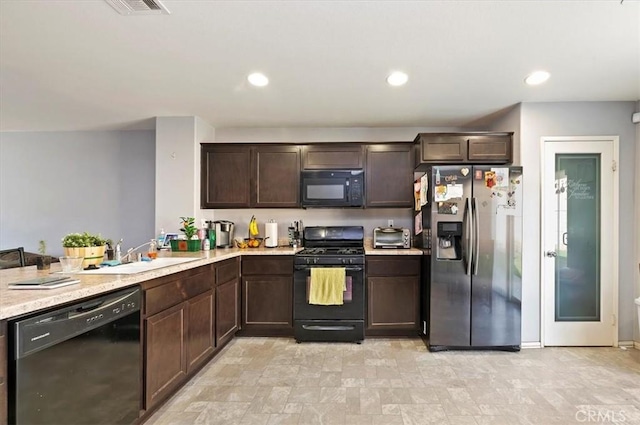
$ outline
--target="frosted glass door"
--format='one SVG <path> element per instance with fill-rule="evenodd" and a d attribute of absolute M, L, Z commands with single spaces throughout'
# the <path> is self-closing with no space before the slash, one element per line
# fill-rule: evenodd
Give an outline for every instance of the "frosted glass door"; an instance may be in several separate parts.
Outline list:
<path fill-rule="evenodd" d="M 601 316 L 600 305 L 600 273 L 599 269 L 601 248 L 600 239 L 600 178 L 601 159 L 599 154 L 556 154 L 555 182 L 557 225 L 555 280 L 555 321 L 599 321 Z"/>
<path fill-rule="evenodd" d="M 542 181 L 543 208 L 542 221 L 543 335 L 543 345 L 572 346 L 612 346 L 617 335 L 617 325 L 614 297 L 616 282 L 617 257 L 615 248 L 617 244 L 617 187 L 614 170 L 614 140 L 578 138 L 569 138 L 561 140 L 544 140 L 544 163 Z"/>

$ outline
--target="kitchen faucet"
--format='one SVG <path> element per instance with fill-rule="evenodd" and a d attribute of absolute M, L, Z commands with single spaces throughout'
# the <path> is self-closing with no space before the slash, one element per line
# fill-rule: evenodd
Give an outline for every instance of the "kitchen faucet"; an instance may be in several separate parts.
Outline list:
<path fill-rule="evenodd" d="M 146 242 L 134 248 L 132 248 L 128 249 L 126 254 L 122 255 L 121 259 L 119 260 L 123 263 L 127 263 L 135 261 L 131 259 L 131 254 L 132 254 L 136 251 L 145 246 L 148 245 L 152 246 L 156 244 L 156 243 L 155 239 L 153 239 L 148 242 Z M 122 241 L 121 239 L 116 248 L 116 253 L 120 252 L 119 247 Z M 141 260 L 136 260 L 139 261 Z"/>

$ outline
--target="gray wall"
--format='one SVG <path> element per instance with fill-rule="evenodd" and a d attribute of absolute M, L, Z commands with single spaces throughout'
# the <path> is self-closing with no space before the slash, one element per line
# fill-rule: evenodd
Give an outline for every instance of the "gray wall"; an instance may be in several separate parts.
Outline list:
<path fill-rule="evenodd" d="M 504 112 L 501 116 L 495 119 L 487 128 L 487 130 L 494 131 L 513 132 L 513 165 L 521 165 L 520 145 L 521 133 L 521 114 L 522 116 L 521 104 L 518 104 Z"/>
<path fill-rule="evenodd" d="M 71 132 L 0 132 L 0 249 L 24 246 L 26 251 L 37 252 L 38 240 L 45 239 L 49 255 L 62 255 L 61 239 L 66 233 L 89 231 L 115 240 L 123 237 L 125 249 L 147 241 L 154 237 L 155 169 L 155 131 L 137 131 Z"/>
<path fill-rule="evenodd" d="M 540 254 L 540 171 L 541 165 L 540 138 L 550 136 L 619 136 L 619 221 L 620 225 L 619 250 L 619 341 L 633 340 L 634 320 L 637 320 L 633 300 L 637 264 L 634 258 L 634 247 L 637 235 L 633 232 L 634 215 L 635 165 L 636 150 L 635 129 L 630 119 L 637 102 L 559 102 L 555 103 L 523 103 L 521 107 L 521 134 L 520 141 L 521 163 L 525 170 L 524 189 L 525 232 L 523 246 L 523 341 L 530 342 L 540 341 Z"/>

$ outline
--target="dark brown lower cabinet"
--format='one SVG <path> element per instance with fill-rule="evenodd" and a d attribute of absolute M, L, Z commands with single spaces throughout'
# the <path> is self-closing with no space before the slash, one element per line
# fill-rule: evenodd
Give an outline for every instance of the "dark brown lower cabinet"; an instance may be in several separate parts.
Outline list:
<path fill-rule="evenodd" d="M 237 277 L 229 281 L 216 286 L 216 340 L 217 346 L 223 345 L 233 338 L 239 327 L 239 280 Z"/>
<path fill-rule="evenodd" d="M 146 343 L 145 348 L 146 355 L 145 374 L 146 379 L 145 392 L 145 406 L 148 410 L 157 400 L 162 399 L 175 388 L 185 379 L 187 372 L 187 363 L 185 346 L 186 342 L 186 311 L 189 305 L 185 301 L 150 317 L 145 320 Z"/>
<path fill-rule="evenodd" d="M 248 256 L 242 258 L 242 330 L 239 335 L 252 336 L 293 336 L 293 256 Z"/>
<path fill-rule="evenodd" d="M 148 411 L 156 407 L 184 383 L 201 366 L 213 356 L 216 348 L 214 335 L 215 325 L 215 265 L 208 265 L 142 283 L 144 302 L 143 310 L 144 346 L 144 409 Z"/>
<path fill-rule="evenodd" d="M 187 312 L 188 321 L 187 350 L 187 372 L 190 373 L 207 360 L 209 355 L 213 353 L 215 345 L 214 330 L 214 319 L 215 293 L 212 289 L 189 300 Z"/>
<path fill-rule="evenodd" d="M 367 277 L 367 319 L 365 335 L 370 336 L 415 336 L 419 334 L 420 326 L 420 256 L 369 256 L 366 263 Z"/>
<path fill-rule="evenodd" d="M 256 335 L 291 335 L 293 331 L 292 292 L 292 277 L 280 276 L 249 276 L 243 278 L 242 327 L 244 332 Z"/>
<path fill-rule="evenodd" d="M 8 394 L 7 387 L 7 366 L 8 362 L 7 341 L 7 321 L 0 321 L 0 425 L 6 425 L 8 420 L 8 402 L 7 398 Z"/>

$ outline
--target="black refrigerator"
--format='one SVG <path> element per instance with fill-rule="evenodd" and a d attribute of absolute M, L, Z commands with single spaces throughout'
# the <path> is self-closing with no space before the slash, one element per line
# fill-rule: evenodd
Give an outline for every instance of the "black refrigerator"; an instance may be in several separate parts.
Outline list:
<path fill-rule="evenodd" d="M 415 219 L 416 244 L 423 247 L 430 256 L 425 257 L 423 292 L 423 321 L 430 351 L 453 349 L 490 349 L 519 350 L 521 343 L 522 249 L 522 167 L 456 165 L 428 167 L 424 176 L 416 181 L 417 199 Z"/>

